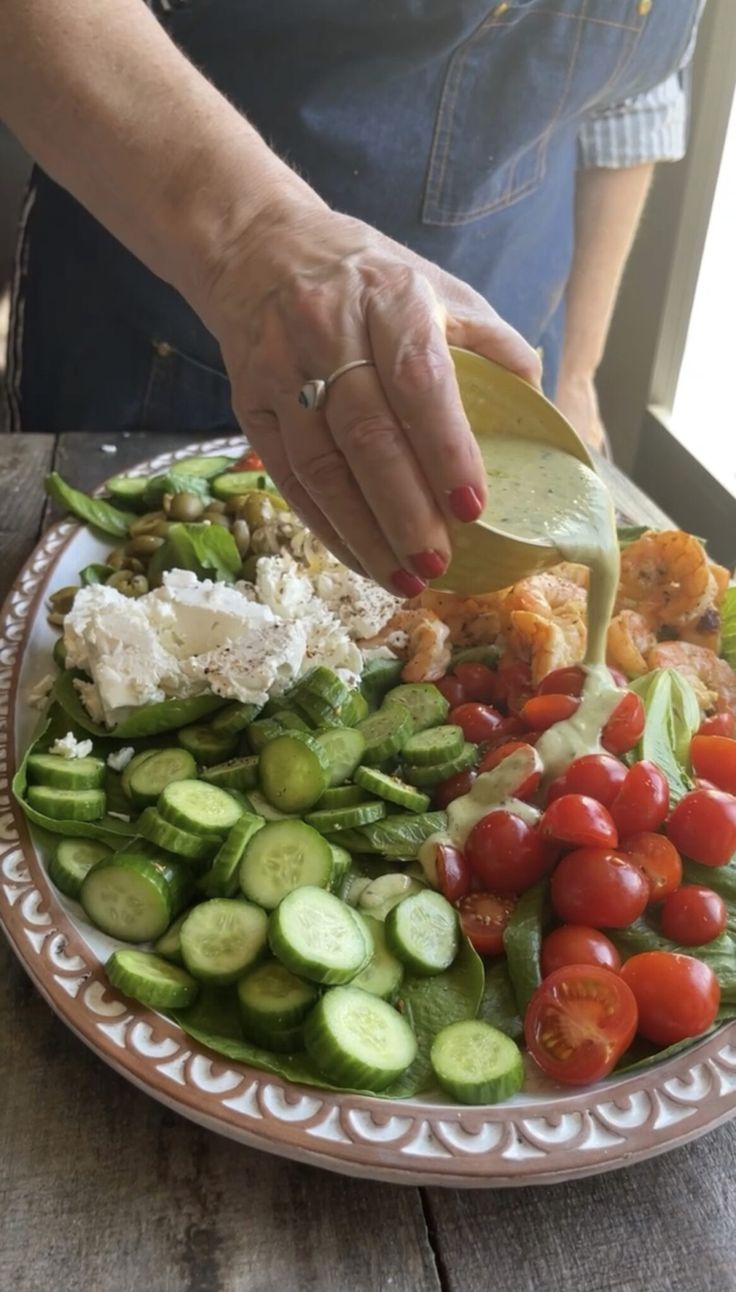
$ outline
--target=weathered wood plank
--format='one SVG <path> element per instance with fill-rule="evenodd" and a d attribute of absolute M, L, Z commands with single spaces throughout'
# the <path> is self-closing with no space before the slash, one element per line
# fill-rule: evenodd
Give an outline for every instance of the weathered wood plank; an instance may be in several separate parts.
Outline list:
<path fill-rule="evenodd" d="M 44 478 L 51 465 L 54 446 L 54 436 L 42 434 L 26 435 L 0 435 L 0 603 L 3 599 L 17 572 L 32 550 L 39 532 L 44 504 Z"/>

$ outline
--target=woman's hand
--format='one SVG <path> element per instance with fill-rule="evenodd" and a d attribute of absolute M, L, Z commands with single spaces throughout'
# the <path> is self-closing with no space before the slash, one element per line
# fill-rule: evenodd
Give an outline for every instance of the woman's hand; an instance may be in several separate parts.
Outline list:
<path fill-rule="evenodd" d="M 482 511 L 486 493 L 484 468 L 460 401 L 448 343 L 476 351 L 507 366 L 531 382 L 539 383 L 540 369 L 537 353 L 471 288 L 358 220 L 334 213 L 302 187 L 299 197 L 261 215 L 222 255 L 208 291 L 203 317 L 219 341 L 232 385 L 235 414 L 293 508 L 342 560 L 403 596 L 417 595 L 426 580 L 441 575 L 451 558 L 448 520 L 473 521 Z M 325 378 L 347 362 L 364 358 L 375 364 L 342 375 L 328 391 L 324 409 L 309 411 L 298 404 L 299 389 L 309 378 Z"/>
<path fill-rule="evenodd" d="M 569 375 L 560 374 L 555 401 L 557 406 L 589 448 L 607 457 L 612 457 L 607 435 L 600 413 L 594 377 L 592 373 Z"/>

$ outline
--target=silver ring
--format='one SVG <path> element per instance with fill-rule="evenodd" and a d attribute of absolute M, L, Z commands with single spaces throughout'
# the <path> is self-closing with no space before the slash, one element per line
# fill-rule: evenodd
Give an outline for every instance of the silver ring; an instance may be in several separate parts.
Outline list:
<path fill-rule="evenodd" d="M 305 383 L 301 388 L 298 395 L 298 402 L 304 408 L 310 411 L 321 409 L 325 405 L 327 394 L 329 389 L 339 377 L 352 370 L 364 366 L 375 366 L 374 361 L 366 359 L 359 359 L 346 363 L 340 367 L 324 380 L 320 379 L 313 379 Z"/>

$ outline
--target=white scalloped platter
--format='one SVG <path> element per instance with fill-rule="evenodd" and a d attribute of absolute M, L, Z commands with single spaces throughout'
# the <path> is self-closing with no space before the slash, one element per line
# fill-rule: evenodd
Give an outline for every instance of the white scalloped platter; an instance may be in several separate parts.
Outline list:
<path fill-rule="evenodd" d="M 112 944 L 88 925 L 77 905 L 62 898 L 48 882 L 41 853 L 9 791 L 14 765 L 30 739 L 39 716 L 24 702 L 28 689 L 49 671 L 53 635 L 46 623 L 44 601 L 51 590 L 76 581 L 78 570 L 108 550 L 77 524 L 65 520 L 48 531 L 11 589 L 0 623 L 0 918 L 15 952 L 43 996 L 63 1020 L 101 1058 L 151 1096 L 196 1122 L 244 1144 L 339 1172 L 393 1182 L 471 1187 L 494 1187 L 555 1182 L 613 1169 L 680 1145 L 725 1121 L 736 1112 L 736 1023 L 730 1023 L 684 1052 L 648 1069 L 581 1090 L 546 1087 L 530 1078 L 527 1090 L 508 1103 L 491 1107 L 459 1107 L 436 1097 L 398 1101 L 312 1090 L 228 1061 L 196 1045 L 175 1024 L 119 995 L 108 986 L 101 966 Z M 140 473 L 158 470 L 193 452 L 242 451 L 242 440 L 220 440 L 185 447 L 139 467 Z"/>

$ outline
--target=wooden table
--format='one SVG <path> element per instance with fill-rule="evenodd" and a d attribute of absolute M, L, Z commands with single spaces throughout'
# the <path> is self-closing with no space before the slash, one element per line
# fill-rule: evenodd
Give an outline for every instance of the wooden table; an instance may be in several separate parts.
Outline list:
<path fill-rule="evenodd" d="M 736 1285 L 736 1121 L 665 1157 L 577 1183 L 491 1192 L 406 1188 L 351 1180 L 244 1148 L 191 1125 L 140 1093 L 84 1048 L 44 1004 L 0 938 L 0 1292 L 335 1292 L 727 1292 Z M 52 464 L 70 481 L 84 488 L 178 442 L 175 436 L 121 436 L 0 436 L 0 598 L 48 520 L 41 481 Z M 619 507 L 634 517 L 661 524 L 662 514 L 615 470 L 609 469 Z"/>

